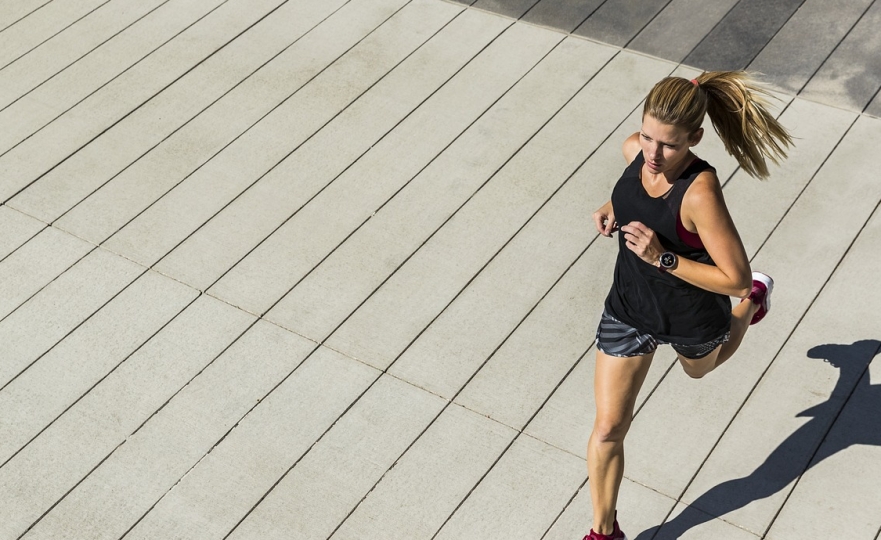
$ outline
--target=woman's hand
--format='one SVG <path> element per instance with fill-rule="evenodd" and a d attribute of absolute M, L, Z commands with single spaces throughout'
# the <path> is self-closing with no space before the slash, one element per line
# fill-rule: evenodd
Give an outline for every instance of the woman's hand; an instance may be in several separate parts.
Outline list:
<path fill-rule="evenodd" d="M 613 232 L 617 230 L 617 224 L 615 221 L 614 212 L 611 201 L 610 201 L 605 204 L 593 214 L 593 218 L 597 231 L 601 234 L 607 237 L 611 237 Z"/>
<path fill-rule="evenodd" d="M 664 251 L 663 247 L 653 230 L 638 221 L 634 221 L 620 228 L 624 234 L 626 246 L 644 261 L 652 265 L 657 266 L 661 255 Z"/>

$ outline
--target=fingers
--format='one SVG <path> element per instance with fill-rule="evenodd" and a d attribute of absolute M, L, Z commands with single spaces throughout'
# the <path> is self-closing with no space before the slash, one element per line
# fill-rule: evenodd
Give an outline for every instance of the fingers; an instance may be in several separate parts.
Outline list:
<path fill-rule="evenodd" d="M 606 235 L 605 226 L 605 217 L 596 213 L 593 216 L 596 230 L 599 234 Z"/>
<path fill-rule="evenodd" d="M 653 230 L 649 228 L 640 222 L 633 221 L 621 227 L 621 230 L 624 235 L 625 243 L 629 249 L 646 262 L 652 263 L 656 257 L 656 253 L 660 244 Z"/>
<path fill-rule="evenodd" d="M 614 232 L 617 228 L 617 224 L 614 220 L 613 216 L 608 215 L 597 212 L 593 216 L 597 232 L 605 236 L 610 237 L 612 232 Z"/>
<path fill-rule="evenodd" d="M 611 237 L 613 232 L 617 229 L 617 224 L 612 217 L 608 217 L 606 223 L 605 230 L 603 234 L 606 236 Z"/>
<path fill-rule="evenodd" d="M 648 235 L 653 232 L 653 231 L 640 222 L 636 221 L 633 221 L 620 228 L 623 231 L 631 234 L 638 235 Z"/>
<path fill-rule="evenodd" d="M 645 245 L 646 233 L 639 226 L 639 222 L 632 222 L 627 225 L 621 227 L 621 231 L 624 233 L 624 237 L 628 246 L 636 247 Z"/>
<path fill-rule="evenodd" d="M 612 232 L 617 229 L 617 224 L 614 217 L 614 212 L 611 200 L 606 203 L 593 214 L 595 225 L 597 232 L 605 236 L 610 237 Z"/>
<path fill-rule="evenodd" d="M 628 235 L 634 242 L 639 241 L 644 241 L 648 243 L 652 242 L 655 236 L 654 231 L 643 224 L 641 222 L 633 221 L 624 226 L 621 227 L 621 231 Z"/>

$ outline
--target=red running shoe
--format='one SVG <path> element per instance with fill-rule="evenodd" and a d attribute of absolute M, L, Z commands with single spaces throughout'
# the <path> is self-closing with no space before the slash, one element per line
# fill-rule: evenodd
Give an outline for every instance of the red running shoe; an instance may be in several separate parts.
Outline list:
<path fill-rule="evenodd" d="M 583 540 L 627 540 L 626 536 L 621 530 L 616 519 L 614 522 L 612 534 L 608 535 L 600 534 L 591 529 L 589 533 Z"/>
<path fill-rule="evenodd" d="M 755 324 L 762 320 L 770 309 L 770 298 L 774 282 L 770 276 L 760 272 L 752 272 L 753 281 L 752 290 L 748 298 L 760 307 L 751 320 L 750 325 Z"/>

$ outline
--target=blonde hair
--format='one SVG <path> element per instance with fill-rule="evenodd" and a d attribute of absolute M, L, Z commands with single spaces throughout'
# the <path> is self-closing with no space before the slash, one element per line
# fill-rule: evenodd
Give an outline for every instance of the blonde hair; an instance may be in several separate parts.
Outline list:
<path fill-rule="evenodd" d="M 792 137 L 767 109 L 768 103 L 765 97 L 772 97 L 768 91 L 759 86 L 750 75 L 743 71 L 716 71 L 704 73 L 691 81 L 678 77 L 667 77 L 656 84 L 646 99 L 642 116 L 648 115 L 663 123 L 683 128 L 689 133 L 693 133 L 701 127 L 705 113 L 709 116 L 728 153 L 732 155 L 743 169 L 751 176 L 764 179 L 769 176 L 766 158 L 777 164 L 786 157 L 786 149 L 792 145 Z"/>

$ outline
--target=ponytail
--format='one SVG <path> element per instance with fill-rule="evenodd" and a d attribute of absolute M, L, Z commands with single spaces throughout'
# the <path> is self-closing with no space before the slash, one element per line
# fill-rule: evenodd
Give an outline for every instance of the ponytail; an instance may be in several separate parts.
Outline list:
<path fill-rule="evenodd" d="M 649 115 L 663 123 L 678 126 L 692 134 L 700 128 L 704 115 L 708 114 L 727 151 L 749 175 L 759 178 L 768 178 L 769 174 L 766 158 L 777 164 L 786 157 L 786 150 L 792 143 L 792 137 L 767 109 L 768 104 L 765 98 L 772 95 L 759 85 L 745 71 L 718 71 L 704 73 L 691 81 L 676 77 L 668 77 L 656 84 L 646 99 L 643 115 Z"/>

